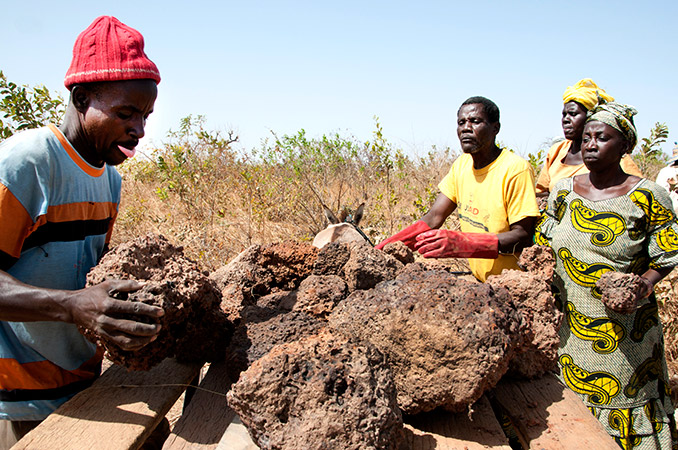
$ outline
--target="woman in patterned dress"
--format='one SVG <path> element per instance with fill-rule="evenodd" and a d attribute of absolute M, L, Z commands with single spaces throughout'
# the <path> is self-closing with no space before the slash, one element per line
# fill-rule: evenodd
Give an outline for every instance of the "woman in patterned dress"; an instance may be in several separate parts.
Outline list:
<path fill-rule="evenodd" d="M 621 158 L 635 147 L 637 137 L 632 117 L 637 112 L 631 107 L 604 100 L 589 112 L 583 135 L 582 157 L 590 172 L 558 181 L 549 197 L 547 209 L 537 228 L 536 243 L 551 246 L 556 257 L 556 274 L 554 284 L 560 304 L 566 317 L 561 328 L 559 357 L 560 375 L 565 384 L 578 394 L 622 449 L 677 449 L 678 445 L 668 382 L 662 330 L 653 287 L 678 264 L 678 226 L 667 191 L 652 182 L 626 173 L 620 167 Z M 643 282 L 636 295 L 638 302 L 636 309 L 615 311 L 605 307 L 595 283 L 608 271 L 638 274 Z"/>

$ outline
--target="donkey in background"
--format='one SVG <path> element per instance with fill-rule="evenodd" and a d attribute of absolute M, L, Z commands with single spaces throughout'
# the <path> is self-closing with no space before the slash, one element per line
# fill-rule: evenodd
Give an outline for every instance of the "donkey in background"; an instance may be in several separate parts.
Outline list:
<path fill-rule="evenodd" d="M 352 242 L 366 242 L 373 246 L 374 245 L 363 231 L 358 226 L 363 217 L 365 203 L 363 203 L 352 213 L 346 208 L 342 209 L 338 219 L 327 207 L 323 205 L 325 215 L 330 224 L 328 227 L 318 233 L 314 239 L 312 245 L 318 248 L 321 248 L 328 243 L 335 242 L 345 243 Z"/>

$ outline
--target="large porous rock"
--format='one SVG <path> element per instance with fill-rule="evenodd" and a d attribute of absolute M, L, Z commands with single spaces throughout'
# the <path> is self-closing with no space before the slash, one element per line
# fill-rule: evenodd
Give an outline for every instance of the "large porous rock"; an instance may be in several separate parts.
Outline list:
<path fill-rule="evenodd" d="M 351 254 L 350 246 L 345 243 L 338 243 L 334 242 L 326 245 L 319 251 L 313 269 L 313 275 L 334 275 L 343 276 L 343 269 L 347 262 Z"/>
<path fill-rule="evenodd" d="M 553 278 L 555 267 L 555 257 L 551 248 L 546 246 L 535 245 L 523 249 L 518 261 L 518 265 L 524 270 L 542 277 L 547 281 L 551 282 Z"/>
<path fill-rule="evenodd" d="M 320 249 L 313 267 L 313 275 L 337 275 L 344 279 L 350 291 L 369 289 L 382 281 L 393 279 L 405 265 L 394 257 L 363 242 L 355 242 L 351 243 L 331 243 Z"/>
<path fill-rule="evenodd" d="M 86 337 L 104 347 L 108 359 L 131 370 L 147 370 L 167 357 L 175 356 L 182 361 L 209 361 L 222 359 L 233 329 L 232 325 L 220 308 L 221 296 L 214 283 L 200 270 L 195 262 L 185 257 L 182 248 L 172 245 L 161 235 L 150 234 L 119 245 L 105 255 L 97 266 L 92 269 L 87 277 L 87 285 L 94 285 L 109 279 L 129 279 L 146 282 L 141 290 L 131 293 L 113 293 L 118 299 L 142 302 L 162 307 L 166 313 L 159 321 L 162 327 L 157 339 L 136 352 L 124 351 L 108 340 L 90 330 L 82 330 Z"/>
<path fill-rule="evenodd" d="M 608 308 L 618 313 L 627 314 L 634 312 L 637 308 L 638 304 L 638 294 L 644 287 L 644 283 L 639 275 L 630 273 L 628 274 L 614 271 L 610 271 L 603 274 L 595 285 L 601 293 L 601 302 Z"/>
<path fill-rule="evenodd" d="M 379 450 L 397 449 L 402 427 L 402 418 L 396 402 L 396 394 L 391 373 L 382 354 L 369 344 L 326 332 L 322 332 L 304 339 L 276 346 L 244 372 L 227 395 L 229 404 L 237 413 L 257 445 L 263 450 L 306 450 L 310 449 Z"/>
<path fill-rule="evenodd" d="M 343 276 L 348 286 L 350 291 L 370 289 L 375 286 L 380 282 L 394 279 L 399 271 L 403 269 L 404 265 L 394 257 L 365 243 L 352 243 L 350 256 L 343 268 Z"/>
<path fill-rule="evenodd" d="M 228 264 L 214 272 L 211 277 L 221 289 L 229 284 L 234 284 L 249 290 L 253 296 L 265 295 L 276 290 L 293 290 L 300 284 L 302 280 L 312 273 L 318 249 L 308 244 L 296 242 L 284 242 L 282 243 L 252 246 L 242 252 Z"/>
<path fill-rule="evenodd" d="M 340 277 L 336 275 L 311 275 L 302 282 L 296 294 L 296 300 L 293 307 L 294 310 L 304 311 L 318 317 L 325 318 L 334 308 L 338 303 L 348 296 L 349 292 L 346 282 Z"/>
<path fill-rule="evenodd" d="M 395 241 L 384 245 L 383 250 L 384 252 L 392 256 L 405 265 L 413 263 L 415 260 L 414 252 L 402 242 L 400 241 Z"/>
<path fill-rule="evenodd" d="M 244 309 L 248 307 L 256 304 L 256 303 L 250 294 L 250 291 L 237 284 L 227 284 L 220 287 L 221 297 L 220 309 L 227 317 L 233 324 L 238 324 L 241 320 Z"/>
<path fill-rule="evenodd" d="M 325 326 L 326 322 L 315 316 L 302 311 L 286 312 L 253 306 L 245 309 L 243 316 L 226 351 L 226 357 L 229 364 L 228 373 L 232 380 L 237 380 L 240 373 L 245 370 L 255 361 L 270 351 L 275 345 L 288 342 L 293 342 L 316 333 Z"/>
<path fill-rule="evenodd" d="M 297 242 L 283 242 L 285 243 L 267 245 L 262 248 L 262 252 L 259 258 L 260 265 L 272 273 L 275 281 L 275 287 L 285 290 L 291 290 L 297 288 L 301 282 L 312 273 L 314 263 L 318 253 L 318 249 L 309 244 Z"/>
<path fill-rule="evenodd" d="M 296 289 L 292 291 L 275 291 L 256 299 L 256 305 L 260 308 L 273 311 L 286 312 L 291 311 L 296 303 L 298 293 Z"/>
<path fill-rule="evenodd" d="M 263 268 L 259 263 L 259 257 L 262 251 L 262 245 L 252 245 L 239 254 L 226 265 L 211 273 L 210 277 L 217 285 L 222 290 L 229 285 L 237 286 L 252 295 L 261 295 L 270 292 L 270 288 L 274 283 L 273 273 Z"/>
<path fill-rule="evenodd" d="M 411 414 L 432 410 L 438 407 L 457 412 L 462 411 L 481 397 L 484 392 L 495 385 L 508 368 L 520 319 L 506 290 L 481 283 L 465 281 L 448 272 L 440 270 L 427 270 L 424 264 L 414 263 L 406 266 L 396 279 L 381 283 L 373 289 L 355 291 L 335 308 L 329 319 L 330 326 L 337 331 L 369 341 L 385 355 L 393 373 L 398 393 L 398 404 L 404 413 Z"/>
<path fill-rule="evenodd" d="M 557 309 L 551 289 L 551 284 L 555 262 L 552 251 L 548 247 L 534 246 L 524 250 L 518 263 L 528 271 L 504 270 L 501 274 L 488 277 L 487 283 L 496 288 L 504 287 L 509 293 L 522 318 L 520 329 L 521 339 L 517 341 L 516 353 L 511 362 L 510 373 L 515 376 L 535 378 L 555 369 L 557 364 L 559 341 L 558 331 L 562 321 L 562 313 Z"/>

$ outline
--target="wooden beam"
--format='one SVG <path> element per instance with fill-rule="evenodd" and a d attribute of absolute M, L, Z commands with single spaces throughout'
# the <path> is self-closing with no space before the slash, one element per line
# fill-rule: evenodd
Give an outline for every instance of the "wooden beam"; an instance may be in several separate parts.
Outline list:
<path fill-rule="evenodd" d="M 529 449 L 570 450 L 590 449 L 603 450 L 620 450 L 616 444 L 580 399 L 553 375 L 549 374 L 541 378 L 533 380 L 513 380 L 503 379 L 491 393 L 508 414 L 523 439 L 529 443 Z"/>
<path fill-rule="evenodd" d="M 186 449 L 199 450 L 211 450 L 216 448 L 235 416 L 235 412 L 228 406 L 225 395 L 228 391 L 231 385 L 227 372 L 225 363 L 221 362 L 211 364 L 204 378 L 199 385 L 163 447 L 163 450 L 182 450 Z"/>
<path fill-rule="evenodd" d="M 62 406 L 16 444 L 12 449 L 40 449 L 79 450 L 93 448 L 102 450 L 138 449 L 184 391 L 187 385 L 199 372 L 203 364 L 179 364 L 173 359 L 167 359 L 148 372 L 128 372 L 124 367 L 114 366 L 105 371 L 99 379 L 89 388 L 78 394 Z"/>
<path fill-rule="evenodd" d="M 235 416 L 216 448 L 216 450 L 258 450 L 259 448 L 252 440 L 246 427 L 241 422 L 238 416 Z"/>
<path fill-rule="evenodd" d="M 487 398 L 484 396 L 473 405 L 471 417 L 466 413 L 451 413 L 443 411 L 437 411 L 421 414 L 407 418 L 403 435 L 406 448 L 413 450 L 457 450 L 461 449 L 470 450 L 511 450 L 507 440 L 495 416 Z"/>

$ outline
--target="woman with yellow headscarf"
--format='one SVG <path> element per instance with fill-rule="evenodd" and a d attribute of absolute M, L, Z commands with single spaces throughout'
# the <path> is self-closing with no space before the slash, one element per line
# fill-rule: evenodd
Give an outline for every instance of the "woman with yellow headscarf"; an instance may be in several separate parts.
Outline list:
<path fill-rule="evenodd" d="M 547 155 L 545 163 L 537 180 L 536 191 L 538 197 L 547 197 L 556 182 L 563 178 L 568 178 L 575 175 L 587 173 L 587 169 L 583 162 L 581 154 L 582 135 L 587 114 L 598 102 L 599 97 L 605 101 L 611 101 L 615 99 L 609 95 L 590 78 L 586 78 L 567 88 L 563 95 L 562 125 L 565 140 L 558 142 L 551 147 Z M 628 154 L 621 161 L 621 168 L 628 174 L 643 177 L 642 173 Z"/>

